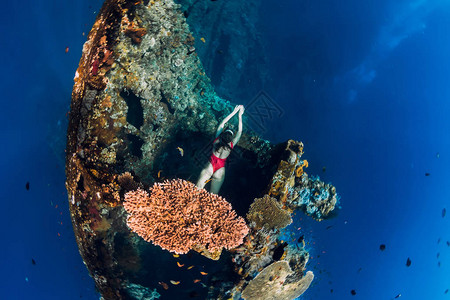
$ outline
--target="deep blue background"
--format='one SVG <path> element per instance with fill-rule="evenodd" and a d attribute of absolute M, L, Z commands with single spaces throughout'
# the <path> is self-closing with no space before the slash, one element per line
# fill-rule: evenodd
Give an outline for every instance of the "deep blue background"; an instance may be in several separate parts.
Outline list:
<path fill-rule="evenodd" d="M 275 141 L 293 137 L 305 143 L 305 157 L 309 162 L 308 173 L 320 175 L 323 180 L 332 182 L 340 193 L 342 209 L 337 218 L 319 223 L 300 221 L 298 217 L 295 225 L 302 226 L 313 256 L 309 266 L 316 274 L 315 285 L 305 294 L 304 299 L 391 299 L 401 293 L 401 299 L 448 299 L 450 294 L 443 294 L 450 286 L 450 248 L 446 243 L 450 238 L 449 216 L 441 217 L 441 209 L 450 207 L 450 193 L 448 187 L 450 175 L 450 84 L 450 6 L 448 1 L 265 1 L 265 32 L 271 40 L 267 50 L 270 54 L 273 82 L 266 90 L 285 112 L 281 120 L 273 120 L 270 134 Z M 379 251 L 379 244 L 386 244 L 386 251 Z M 405 265 L 408 257 L 413 261 L 409 268 Z M 357 292 L 354 297 L 350 293 L 353 288 Z"/>
<path fill-rule="evenodd" d="M 307 173 L 320 175 L 322 179 L 335 185 L 341 197 L 342 209 L 337 218 L 317 223 L 298 213 L 292 230 L 305 235 L 312 257 L 308 266 L 317 275 L 314 284 L 305 294 L 304 299 L 390 299 L 401 293 L 401 299 L 448 299 L 450 295 L 443 292 L 450 287 L 450 248 L 445 243 L 450 240 L 450 214 L 442 219 L 441 212 L 445 206 L 450 213 L 449 169 L 450 165 L 450 58 L 450 4 L 446 1 L 334 1 L 264 0 L 262 5 L 263 35 L 269 42 L 265 50 L 269 54 L 271 82 L 263 89 L 283 110 L 283 117 L 270 120 L 265 136 L 277 142 L 293 137 L 305 143 L 305 158 L 310 162 Z M 65 187 L 63 152 L 72 84 L 83 43 L 102 1 L 26 1 L 4 3 L 1 13 L 1 77 L 0 86 L 2 115 L 0 119 L 2 204 L 0 266 L 0 299 L 99 299 L 78 252 L 69 217 Z M 404 264 L 409 256 L 413 262 L 409 268 Z M 381 243 L 386 244 L 386 251 L 378 250 Z M 27 181 L 31 183 L 29 192 L 24 188 Z M 351 289 L 356 289 L 356 297 L 350 294 Z"/>
<path fill-rule="evenodd" d="M 65 188 L 64 159 L 65 138 L 73 79 L 81 54 L 83 43 L 92 25 L 101 1 L 10 1 L 2 3 L 0 32 L 1 40 L 1 71 L 0 90 L 1 100 L 0 137 L 2 142 L 0 163 L 2 216 L 0 220 L 1 245 L 0 256 L 0 299 L 97 299 L 93 281 L 89 276 L 77 248 L 68 210 L 67 195 Z M 30 182 L 30 191 L 25 190 L 26 182 Z M 69 46 L 69 53 L 64 51 Z M 37 265 L 32 265 L 33 258 Z"/>

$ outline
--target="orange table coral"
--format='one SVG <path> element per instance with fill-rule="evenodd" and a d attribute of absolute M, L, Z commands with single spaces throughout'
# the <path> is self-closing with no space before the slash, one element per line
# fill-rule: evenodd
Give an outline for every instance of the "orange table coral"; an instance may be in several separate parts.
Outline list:
<path fill-rule="evenodd" d="M 145 240 L 150 241 L 164 249 L 180 254 L 186 253 L 191 249 L 201 246 L 212 252 L 220 252 L 223 248 L 230 249 L 242 244 L 244 238 L 249 230 L 243 218 L 238 216 L 229 203 L 223 198 L 219 196 L 198 188 L 193 183 L 180 179 L 177 179 L 154 184 L 149 193 L 141 189 L 134 190 L 125 194 L 124 207 L 129 214 L 127 218 L 127 226 Z"/>

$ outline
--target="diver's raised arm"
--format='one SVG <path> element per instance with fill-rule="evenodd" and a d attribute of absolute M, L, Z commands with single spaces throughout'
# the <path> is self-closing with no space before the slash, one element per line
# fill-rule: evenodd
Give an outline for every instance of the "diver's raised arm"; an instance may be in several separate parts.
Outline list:
<path fill-rule="evenodd" d="M 242 134 L 243 127 L 242 116 L 245 110 L 245 109 L 243 105 L 240 106 L 239 115 L 239 122 L 238 131 L 235 136 L 233 140 L 233 144 L 236 145 L 240 139 Z"/>
<path fill-rule="evenodd" d="M 219 125 L 216 132 L 216 137 L 218 137 L 223 130 L 226 123 L 239 111 L 240 111 L 240 107 L 243 105 L 238 105 L 234 108 L 233 112 L 228 115 Z"/>

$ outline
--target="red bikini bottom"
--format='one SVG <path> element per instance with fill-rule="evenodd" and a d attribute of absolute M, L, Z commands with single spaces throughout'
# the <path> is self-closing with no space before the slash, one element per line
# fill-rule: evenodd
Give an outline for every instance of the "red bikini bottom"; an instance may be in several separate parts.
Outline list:
<path fill-rule="evenodd" d="M 223 167 L 225 167 L 226 158 L 224 159 L 219 158 L 212 154 L 210 161 L 213 167 L 213 173 L 214 173 L 218 170 Z"/>

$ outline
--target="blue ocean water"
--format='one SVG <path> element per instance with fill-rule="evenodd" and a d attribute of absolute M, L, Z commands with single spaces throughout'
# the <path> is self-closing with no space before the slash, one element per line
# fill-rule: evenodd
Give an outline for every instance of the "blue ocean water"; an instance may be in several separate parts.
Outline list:
<path fill-rule="evenodd" d="M 341 210 L 336 218 L 318 223 L 297 212 L 291 229 L 298 236 L 304 234 L 312 258 L 307 266 L 316 274 L 314 282 L 302 299 L 392 299 L 401 293 L 400 299 L 448 299 L 450 286 L 450 215 L 442 217 L 443 207 L 450 211 L 450 193 L 447 187 L 450 176 L 450 88 L 448 82 L 450 75 L 450 2 L 434 0 L 400 1 L 356 1 L 264 0 L 261 7 L 262 29 L 267 45 L 272 82 L 263 89 L 282 109 L 283 115 L 272 120 L 264 137 L 277 141 L 293 138 L 304 142 L 309 167 L 306 171 L 334 184 L 341 197 Z M 101 5 L 101 1 L 27 1 L 5 3 L 1 18 L 1 96 L 2 112 L 0 135 L 2 139 L 1 172 L 3 213 L 0 223 L 2 245 L 0 255 L 0 290 L 2 299 L 99 299 L 98 295 L 78 252 L 70 220 L 64 181 L 64 150 L 67 119 L 74 73 L 81 55 L 82 46 Z M 386 245 L 384 252 L 379 249 L 380 243 Z M 405 266 L 409 257 L 412 265 Z"/>
<path fill-rule="evenodd" d="M 74 74 L 77 67 L 85 37 L 92 25 L 101 1 L 77 1 L 65 2 L 43 1 L 4 2 L 1 14 L 1 82 L 0 86 L 2 111 L 0 136 L 3 142 L 1 155 L 2 213 L 0 220 L 1 243 L 0 258 L 0 299 L 98 299 L 93 282 L 79 254 L 72 228 L 65 189 L 64 157 L 65 137 L 67 126 L 67 113 L 69 109 Z M 29 191 L 25 188 L 29 181 Z M 64 51 L 69 46 L 69 53 Z"/>

